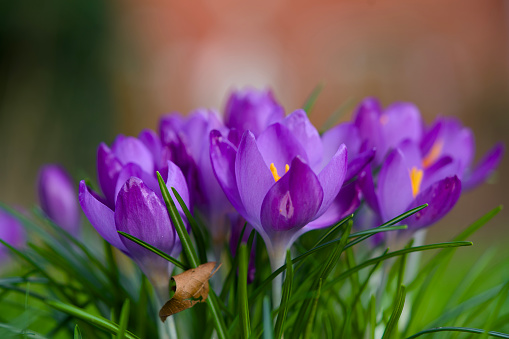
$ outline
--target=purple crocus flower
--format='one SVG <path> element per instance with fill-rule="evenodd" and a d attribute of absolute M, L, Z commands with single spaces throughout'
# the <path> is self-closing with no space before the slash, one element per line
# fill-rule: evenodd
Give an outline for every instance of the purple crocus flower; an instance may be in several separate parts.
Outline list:
<path fill-rule="evenodd" d="M 64 168 L 58 165 L 46 165 L 40 168 L 38 179 L 38 194 L 41 207 L 46 214 L 51 220 L 71 234 L 77 236 L 80 231 L 80 215 L 77 197 L 73 182 L 71 178 Z"/>
<path fill-rule="evenodd" d="M 260 233 L 266 244 L 274 270 L 283 263 L 286 249 L 302 234 L 314 228 L 310 223 L 324 214 L 337 196 L 346 175 L 347 151 L 345 145 L 340 145 L 334 154 L 329 157 L 323 157 L 323 144 L 317 131 L 309 121 L 303 110 L 298 110 L 288 116 L 282 121 L 269 126 L 257 137 L 250 131 L 244 132 L 238 148 L 218 131 L 211 131 L 211 154 L 212 166 L 219 182 L 229 200 L 239 213 Z"/>
<path fill-rule="evenodd" d="M 238 130 L 241 136 L 245 130 L 250 130 L 256 137 L 264 131 L 266 127 L 276 122 L 281 121 L 284 117 L 284 109 L 275 99 L 271 90 L 257 90 L 250 88 L 245 89 L 232 92 L 227 102 L 225 110 L 225 124 L 227 128 Z"/>
<path fill-rule="evenodd" d="M 363 172 L 360 177 L 359 181 L 363 188 L 364 197 L 366 202 L 378 217 L 370 219 L 382 222 L 387 221 L 415 207 L 428 202 L 429 206 L 405 220 L 409 227 L 414 229 L 430 225 L 441 218 L 453 208 L 461 193 L 461 182 L 456 174 L 458 169 L 448 158 L 428 168 L 423 168 L 423 160 L 418 145 L 410 140 L 406 140 L 397 148 L 391 151 L 382 165 L 379 173 L 376 187 L 370 170 Z"/>
<path fill-rule="evenodd" d="M 110 150 L 104 143 L 100 145 L 98 151 L 98 171 L 99 179 L 105 198 L 101 197 L 87 186 L 84 181 L 80 181 L 79 200 L 85 214 L 98 233 L 107 241 L 130 257 L 136 262 L 151 281 L 161 297 L 166 297 L 168 280 L 173 266 L 160 257 L 127 239 L 119 235 L 117 231 L 123 231 L 156 247 L 172 256 L 176 257 L 180 254 L 181 248 L 180 242 L 168 215 L 154 172 L 158 162 L 153 157 L 153 153 L 146 147 L 145 143 L 135 138 L 120 136 L 115 141 Z M 168 189 L 174 186 L 188 206 L 189 198 L 187 184 L 180 168 L 170 161 L 167 161 L 164 175 Z M 153 133 L 145 131 L 141 133 L 146 136 Z"/>
<path fill-rule="evenodd" d="M 462 184 L 465 189 L 471 189 L 485 181 L 496 168 L 500 162 L 504 152 L 504 146 L 500 143 L 496 144 L 482 159 L 475 167 L 472 166 L 475 150 L 475 142 L 473 134 L 469 128 L 463 127 L 460 121 L 454 118 L 450 118 L 438 117 L 424 135 L 420 144 L 421 153 L 424 154 L 423 161 L 423 167 L 427 168 L 431 167 L 440 162 L 450 158 L 456 168 L 458 177 L 462 180 Z"/>
<path fill-rule="evenodd" d="M 167 151 L 169 158 L 182 168 L 191 192 L 191 202 L 201 213 L 205 218 L 211 233 L 215 247 L 222 248 L 230 225 L 228 214 L 235 211 L 218 183 L 213 172 L 210 159 L 209 135 L 212 130 L 220 130 L 226 133 L 226 129 L 221 122 L 216 112 L 203 109 L 192 112 L 188 118 L 176 113 L 162 117 L 160 121 L 160 130 L 163 146 Z"/>
<path fill-rule="evenodd" d="M 16 248 L 22 246 L 25 242 L 25 232 L 23 226 L 19 220 L 4 210 L 0 208 L 0 239 L 1 239 L 10 245 Z M 0 244 L 0 266 L 5 262 L 8 255 L 9 251 L 6 247 Z"/>

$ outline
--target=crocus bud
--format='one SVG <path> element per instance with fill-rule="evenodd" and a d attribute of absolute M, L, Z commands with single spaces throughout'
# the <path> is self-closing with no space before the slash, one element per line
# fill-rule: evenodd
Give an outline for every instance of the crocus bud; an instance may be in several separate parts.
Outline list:
<path fill-rule="evenodd" d="M 265 128 L 271 124 L 279 121 L 284 118 L 284 109 L 275 99 L 270 89 L 264 91 L 247 88 L 243 90 L 233 92 L 229 98 L 225 110 L 225 125 L 229 128 L 234 128 L 238 130 L 242 133 L 248 129 L 257 137 Z"/>
<path fill-rule="evenodd" d="M 80 216 L 77 195 L 71 178 L 67 172 L 60 166 L 56 165 L 45 165 L 39 170 L 38 187 L 38 194 L 41 207 L 48 217 L 55 223 L 74 236 L 78 235 L 80 230 Z"/>
<path fill-rule="evenodd" d="M 22 245 L 25 241 L 25 235 L 23 227 L 20 221 L 13 216 L 2 209 L 0 209 L 0 239 L 1 239 L 10 245 L 14 247 L 18 247 Z M 9 251 L 4 245 L 0 245 L 0 266 L 4 263 L 6 258 Z"/>

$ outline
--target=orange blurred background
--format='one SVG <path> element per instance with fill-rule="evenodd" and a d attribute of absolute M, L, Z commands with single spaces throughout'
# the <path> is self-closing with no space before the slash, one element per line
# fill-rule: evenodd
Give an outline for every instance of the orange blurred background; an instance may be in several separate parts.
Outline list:
<path fill-rule="evenodd" d="M 184 2 L 175 0 L 117 1 L 104 5 L 98 0 L 80 1 L 76 9 L 62 0 L 52 0 L 50 9 L 34 11 L 33 16 L 45 16 L 48 28 L 33 27 L 32 16 L 27 16 L 1 31 L 0 83 L 0 135 L 2 160 L 0 167 L 0 200 L 12 204 L 27 204 L 35 202 L 34 180 L 39 166 L 46 162 L 63 162 L 78 180 L 86 175 L 95 178 L 95 147 L 101 141 L 111 142 L 116 133 L 136 134 L 145 127 L 156 128 L 159 115 L 172 111 L 188 112 L 199 107 L 223 109 L 228 91 L 247 85 L 272 88 L 288 112 L 301 107 L 315 86 L 322 84 L 323 88 L 311 115 L 312 121 L 319 127 L 341 106 L 346 112 L 338 121 L 347 120 L 356 104 L 366 96 L 378 96 L 385 105 L 395 101 L 413 101 L 429 123 L 438 114 L 459 116 L 476 134 L 477 159 L 496 142 L 502 140 L 508 146 L 509 107 L 509 2 L 501 0 L 469 1 L 450 0 L 316 1 L 263 0 L 244 2 L 229 0 Z M 498 204 L 509 206 L 509 180 L 501 174 L 508 172 L 507 156 L 491 182 L 463 196 L 457 206 L 431 233 L 442 240 L 456 232 L 451 226 L 464 227 Z M 504 211 L 483 233 L 494 237 L 501 231 L 509 235 L 509 214 Z M 24 39 L 27 31 L 33 33 L 32 39 Z M 56 81 L 63 71 L 62 82 Z"/>

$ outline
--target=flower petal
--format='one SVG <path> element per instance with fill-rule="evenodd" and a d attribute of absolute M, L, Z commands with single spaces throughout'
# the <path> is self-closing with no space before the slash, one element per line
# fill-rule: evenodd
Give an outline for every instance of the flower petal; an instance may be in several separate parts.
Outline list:
<path fill-rule="evenodd" d="M 130 163 L 134 163 L 139 165 L 145 172 L 150 173 L 154 173 L 154 161 L 153 157 L 151 153 L 145 145 L 139 140 L 133 137 L 129 137 L 119 136 L 115 141 L 112 146 L 112 151 L 123 165 Z"/>
<path fill-rule="evenodd" d="M 493 172 L 498 166 L 503 156 L 504 152 L 504 145 L 500 143 L 496 145 L 489 151 L 487 153 L 478 164 L 474 170 L 470 173 L 462 180 L 462 184 L 465 189 L 471 189 L 475 187 L 485 181 Z"/>
<path fill-rule="evenodd" d="M 319 133 L 309 120 L 305 111 L 301 109 L 295 111 L 281 121 L 281 124 L 287 127 L 293 135 L 303 146 L 308 157 L 310 167 L 316 170 L 320 170 L 323 157 L 323 145 Z"/>
<path fill-rule="evenodd" d="M 356 176 L 374 159 L 376 152 L 374 148 L 362 152 L 350 160 L 347 167 L 347 172 L 344 181 L 347 182 L 354 178 Z M 350 152 L 349 157 L 350 159 Z"/>
<path fill-rule="evenodd" d="M 321 137 L 323 146 L 323 166 L 332 158 L 341 144 L 345 144 L 348 150 L 349 162 L 359 153 L 361 145 L 361 141 L 358 129 L 352 122 L 347 122 L 338 125 L 325 132 Z"/>
<path fill-rule="evenodd" d="M 432 224 L 440 219 L 451 210 L 461 195 L 461 182 L 456 175 L 453 177 L 449 177 L 435 183 L 419 194 L 417 196 L 413 203 L 406 209 L 408 210 L 424 204 L 428 202 L 429 206 L 404 220 L 409 226 L 409 228 L 414 229 L 424 227 Z"/>
<path fill-rule="evenodd" d="M 404 157 L 400 149 L 396 149 L 389 154 L 382 167 L 379 174 L 378 183 L 378 200 L 383 221 L 389 220 L 397 216 L 406 211 L 407 206 L 413 201 L 412 189 L 409 171 Z"/>
<path fill-rule="evenodd" d="M 306 150 L 300 142 L 287 127 L 279 123 L 275 123 L 270 126 L 264 131 L 261 133 L 256 141 L 257 148 L 262 156 L 268 170 L 272 162 L 273 163 L 281 176 L 284 172 L 285 166 L 290 164 L 296 156 L 300 156 L 304 161 L 308 162 L 308 156 Z M 239 152 L 241 148 L 241 145 L 239 145 Z"/>
<path fill-rule="evenodd" d="M 421 140 L 423 132 L 423 122 L 419 110 L 414 104 L 402 102 L 398 102 L 388 106 L 380 117 L 380 121 L 382 125 L 383 133 L 387 149 L 398 147 L 401 142 L 405 140 L 411 140 L 418 143 Z"/>
<path fill-rule="evenodd" d="M 115 226 L 114 213 L 111 209 L 96 199 L 95 194 L 86 185 L 84 180 L 81 180 L 79 187 L 79 201 L 84 213 L 92 225 L 101 236 L 112 245 L 124 252 L 128 251 L 122 242 Z"/>
<path fill-rule="evenodd" d="M 261 212 L 261 217 L 262 225 L 266 232 L 270 234 L 276 232 L 293 230 L 296 231 L 303 227 L 315 218 L 323 199 L 324 194 L 319 180 L 310 167 L 299 158 L 297 156 L 293 161 L 288 172 L 269 190 L 263 201 Z"/>
<path fill-rule="evenodd" d="M 321 216 L 329 207 L 332 202 L 338 194 L 344 182 L 347 170 L 347 150 L 345 145 L 341 143 L 336 153 L 330 161 L 318 175 L 318 179 L 323 190 L 323 200 L 319 210 L 316 216 Z"/>
<path fill-rule="evenodd" d="M 104 194 L 106 201 L 109 207 L 114 208 L 116 196 L 115 191 L 116 185 L 119 173 L 122 169 L 122 165 L 118 159 L 108 147 L 105 143 L 101 143 L 98 148 L 97 155 L 97 168 L 99 185 L 101 189 Z"/>
<path fill-rule="evenodd" d="M 117 230 L 125 232 L 161 250 L 166 253 L 171 253 L 177 236 L 171 223 L 166 209 L 160 198 L 142 182 L 139 178 L 131 177 L 122 187 L 118 195 L 115 208 L 115 224 Z M 126 238 L 122 236 L 121 240 L 129 252 L 130 256 L 137 262 L 149 277 L 155 271 L 168 269 L 166 260 Z"/>
<path fill-rule="evenodd" d="M 178 209 L 183 213 L 180 206 L 175 197 L 171 189 L 171 187 L 175 188 L 178 193 L 188 208 L 191 210 L 189 192 L 187 184 L 184 176 L 181 170 L 177 165 L 170 161 L 168 161 L 167 164 L 168 168 L 168 172 L 166 184 L 170 193 L 176 204 Z M 160 191 L 159 185 L 157 193 Z"/>
<path fill-rule="evenodd" d="M 259 150 L 254 136 L 250 131 L 246 131 L 243 135 L 237 154 L 235 162 L 235 175 L 239 194 L 247 215 L 243 215 L 248 222 L 254 227 L 261 225 L 260 214 L 262 203 L 269 189 L 274 185 L 275 181 L 270 171 Z"/>
<path fill-rule="evenodd" d="M 155 169 L 158 170 L 163 166 L 161 161 L 162 157 L 162 146 L 160 138 L 155 132 L 149 129 L 142 130 L 138 136 L 138 138 L 146 147 L 152 154 L 152 157 L 154 161 Z"/>
<path fill-rule="evenodd" d="M 213 130 L 210 134 L 210 157 L 212 166 L 216 179 L 230 202 L 239 213 L 245 217 L 246 213 L 237 185 L 235 168 L 235 164 L 237 153 L 236 148 L 227 140 L 223 137 L 219 131 Z"/>
<path fill-rule="evenodd" d="M 375 157 L 376 164 L 380 164 L 384 158 L 387 148 L 384 140 L 380 122 L 381 108 L 380 103 L 375 98 L 366 98 L 360 104 L 355 114 L 354 122 L 358 129 L 361 140 L 367 140 L 366 148 L 369 149 L 376 148 L 377 150 Z"/>

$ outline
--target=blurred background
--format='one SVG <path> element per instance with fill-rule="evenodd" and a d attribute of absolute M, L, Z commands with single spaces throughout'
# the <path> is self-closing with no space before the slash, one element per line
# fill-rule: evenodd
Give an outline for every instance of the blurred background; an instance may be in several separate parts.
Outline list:
<path fill-rule="evenodd" d="M 87 177 L 95 178 L 95 149 L 101 140 L 110 144 L 118 133 L 136 135 L 143 128 L 156 128 L 159 116 L 170 111 L 188 112 L 197 107 L 215 108 L 222 112 L 229 90 L 247 85 L 272 88 L 288 113 L 300 107 L 318 83 L 324 86 L 312 113 L 311 120 L 320 127 L 339 106 L 348 108 L 340 120 L 349 120 L 353 108 L 364 96 L 378 96 L 385 106 L 394 101 L 413 101 L 420 109 L 428 123 L 437 115 L 456 115 L 475 132 L 478 158 L 497 141 L 509 142 L 509 2 L 502 0 L 467 1 L 453 0 L 352 0 L 336 1 L 264 0 L 241 2 L 231 0 L 201 1 L 151 0 L 141 1 L 49 0 L 42 3 L 20 0 L 0 2 L 0 201 L 15 205 L 30 205 L 36 202 L 35 181 L 38 168 L 48 162 L 61 162 L 77 180 Z M 509 207 L 509 180 L 502 173 L 508 173 L 509 160 L 506 156 L 493 180 L 474 191 L 465 194 L 452 212 L 430 231 L 433 239 L 445 240 L 499 203 Z M 482 241 L 501 242 L 509 236 L 509 212 L 503 211 L 482 233 Z"/>

